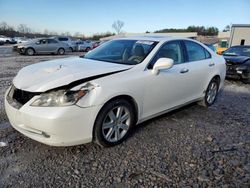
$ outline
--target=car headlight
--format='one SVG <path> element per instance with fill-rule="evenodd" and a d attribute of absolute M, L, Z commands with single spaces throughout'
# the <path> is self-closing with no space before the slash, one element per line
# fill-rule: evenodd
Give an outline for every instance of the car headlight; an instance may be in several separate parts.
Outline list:
<path fill-rule="evenodd" d="M 59 91 L 53 91 L 48 93 L 44 93 L 39 96 L 31 105 L 31 106 L 44 107 L 52 107 L 67 106 L 76 104 L 78 101 L 80 99 L 88 93 L 88 90 L 69 91 L 61 90 L 57 90 Z"/>

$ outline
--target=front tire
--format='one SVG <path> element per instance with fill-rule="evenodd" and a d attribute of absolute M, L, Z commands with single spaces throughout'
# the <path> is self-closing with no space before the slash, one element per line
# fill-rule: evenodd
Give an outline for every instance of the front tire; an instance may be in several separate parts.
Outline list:
<path fill-rule="evenodd" d="M 27 48 L 25 52 L 26 55 L 31 56 L 35 54 L 35 52 L 33 48 Z"/>
<path fill-rule="evenodd" d="M 219 81 L 215 78 L 213 78 L 210 82 L 206 90 L 206 92 L 204 98 L 200 101 L 197 103 L 202 106 L 207 107 L 211 106 L 215 101 L 217 97 L 219 86 Z"/>
<path fill-rule="evenodd" d="M 129 134 L 133 126 L 136 122 L 135 121 L 135 111 L 132 105 L 127 101 L 123 99 L 118 99 L 107 103 L 104 106 L 100 111 L 97 117 L 95 122 L 93 135 L 94 137 L 94 141 L 98 144 L 105 147 L 112 146 L 119 144 L 125 140 Z"/>

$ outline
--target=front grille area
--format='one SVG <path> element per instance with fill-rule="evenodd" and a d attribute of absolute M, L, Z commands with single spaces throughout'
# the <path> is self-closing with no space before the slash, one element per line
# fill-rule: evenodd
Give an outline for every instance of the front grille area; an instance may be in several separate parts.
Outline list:
<path fill-rule="evenodd" d="M 236 69 L 237 65 L 227 64 L 227 74 L 237 74 L 237 73 Z"/>
<path fill-rule="evenodd" d="M 15 88 L 12 84 L 12 86 L 9 93 L 8 94 L 7 99 L 10 104 L 14 107 L 19 108 L 26 103 L 35 96 L 40 94 L 41 93 L 34 92 L 30 92 L 22 90 Z M 19 104 L 16 104 L 17 103 Z"/>
<path fill-rule="evenodd" d="M 13 99 L 20 103 L 20 104 L 24 105 L 26 103 L 37 94 L 34 93 L 25 91 L 15 88 L 14 91 L 13 95 Z"/>

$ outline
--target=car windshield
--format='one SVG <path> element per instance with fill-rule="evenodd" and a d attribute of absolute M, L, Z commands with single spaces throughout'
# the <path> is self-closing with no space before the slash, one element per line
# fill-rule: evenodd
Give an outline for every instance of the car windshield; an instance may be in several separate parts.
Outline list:
<path fill-rule="evenodd" d="M 249 56 L 250 58 L 250 47 L 232 47 L 230 48 L 223 53 L 223 55 L 232 56 Z"/>
<path fill-rule="evenodd" d="M 92 51 L 91 51 L 84 56 L 84 58 L 102 61 L 122 64 L 133 65 L 141 63 L 147 56 L 155 46 L 157 42 L 145 40 L 115 40 L 104 43 L 100 46 Z"/>

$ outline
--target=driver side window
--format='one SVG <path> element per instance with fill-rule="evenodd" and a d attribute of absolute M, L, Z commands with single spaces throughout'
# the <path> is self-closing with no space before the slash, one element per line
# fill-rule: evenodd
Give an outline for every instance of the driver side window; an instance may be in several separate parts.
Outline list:
<path fill-rule="evenodd" d="M 151 62 L 148 67 L 150 69 L 152 69 L 154 64 L 160 58 L 168 58 L 173 59 L 175 65 L 176 64 L 184 63 L 184 58 L 182 50 L 180 41 L 170 41 L 165 44 L 160 48 Z"/>
<path fill-rule="evenodd" d="M 41 44 L 46 44 L 47 42 L 47 40 L 46 39 L 42 39 L 38 42 Z"/>

